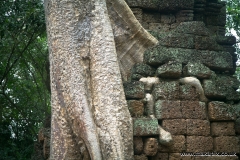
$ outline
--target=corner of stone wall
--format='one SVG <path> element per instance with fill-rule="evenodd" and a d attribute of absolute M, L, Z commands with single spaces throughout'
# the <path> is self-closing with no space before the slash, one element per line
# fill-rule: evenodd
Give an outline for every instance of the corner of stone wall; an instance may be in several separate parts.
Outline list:
<path fill-rule="evenodd" d="M 127 0 L 126 2 L 132 7 L 133 12 L 142 25 L 154 36 L 159 40 L 159 45 L 146 51 L 144 55 L 144 62 L 133 66 L 130 81 L 124 83 L 124 86 L 129 109 L 133 118 L 134 130 L 134 152 L 136 160 L 142 160 L 149 159 L 153 160 L 193 159 L 197 160 L 206 159 L 238 159 L 235 153 L 239 156 L 240 150 L 240 95 L 237 91 L 240 83 L 233 75 L 235 73 L 237 57 L 233 46 L 236 42 L 236 38 L 232 36 L 225 36 L 225 19 L 226 21 L 225 3 L 214 0 L 187 0 L 179 1 L 169 0 L 165 3 L 157 4 L 150 0 L 146 1 Z M 159 126 L 171 134 L 174 143 L 167 145 L 161 144 L 161 139 Z M 202 153 L 207 154 L 227 154 L 223 156 L 203 156 Z"/>

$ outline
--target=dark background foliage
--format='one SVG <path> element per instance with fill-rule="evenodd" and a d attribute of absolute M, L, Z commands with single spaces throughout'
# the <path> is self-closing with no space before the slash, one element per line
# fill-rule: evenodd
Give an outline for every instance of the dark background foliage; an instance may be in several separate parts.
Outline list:
<path fill-rule="evenodd" d="M 1 0 L 0 5 L 0 159 L 13 160 L 19 160 L 30 159 L 33 148 L 34 142 L 37 138 L 37 133 L 42 124 L 44 117 L 50 113 L 50 96 L 49 85 L 48 58 L 46 39 L 45 22 L 43 4 L 42 0 Z"/>

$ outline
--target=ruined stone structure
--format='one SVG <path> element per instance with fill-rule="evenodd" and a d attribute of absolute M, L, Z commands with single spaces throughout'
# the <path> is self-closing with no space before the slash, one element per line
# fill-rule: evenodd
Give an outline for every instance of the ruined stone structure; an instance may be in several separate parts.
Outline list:
<path fill-rule="evenodd" d="M 225 3 L 214 0 L 165 0 L 161 1 L 147 0 L 127 0 L 128 4 L 139 21 L 147 30 L 159 40 L 159 44 L 145 52 L 144 57 L 144 62 L 136 64 L 132 69 L 131 77 L 129 77 L 129 81 L 124 83 L 126 97 L 128 101 L 128 107 L 133 118 L 134 134 L 134 152 L 136 160 L 166 160 L 193 159 L 197 160 L 204 159 L 239 159 L 235 156 L 230 157 L 226 157 L 181 156 L 181 153 L 194 153 L 198 154 L 210 152 L 217 153 L 240 153 L 239 133 L 240 134 L 239 112 L 235 109 L 239 108 L 239 104 L 240 97 L 238 92 L 239 82 L 231 75 L 235 72 L 237 57 L 233 45 L 237 42 L 234 36 L 225 36 L 225 30 L 226 12 Z M 163 129 L 171 133 L 173 140 L 172 144 L 168 145 L 164 145 L 159 137 L 158 125 L 162 125 Z M 145 95 L 150 94 L 153 98 L 152 102 L 146 100 Z M 159 78 L 156 83 L 152 83 L 151 78 Z M 147 106 L 154 105 L 153 111 Z M 191 81 L 182 83 L 190 77 Z M 193 84 L 198 82 L 202 83 L 199 86 Z M 150 80 L 142 80 L 147 77 Z M 149 116 L 155 114 L 154 118 Z"/>
<path fill-rule="evenodd" d="M 145 29 L 149 31 L 159 42 L 157 46 L 149 49 L 144 53 L 144 58 L 143 63 L 137 63 L 131 69 L 131 74 L 125 79 L 124 86 L 125 94 L 129 110 L 133 120 L 133 137 L 134 160 L 200 160 L 206 159 L 217 160 L 235 160 L 239 158 L 235 156 L 207 156 L 181 156 L 181 153 L 193 153 L 201 155 L 201 153 L 226 153 L 230 154 L 235 153 L 240 154 L 240 114 L 238 108 L 240 108 L 240 96 L 237 90 L 240 84 L 233 76 L 236 68 L 237 55 L 233 46 L 236 42 L 235 36 L 225 36 L 225 30 L 226 12 L 225 3 L 214 0 L 125 0 L 131 8 L 135 16 Z M 42 129 L 39 134 L 39 141 L 41 145 L 35 146 L 43 149 L 44 159 L 48 159 L 49 153 L 49 129 Z M 161 133 L 165 131 L 171 134 L 172 141 L 167 142 L 167 137 L 161 137 Z M 89 153 L 85 153 L 84 158 L 90 159 Z"/>

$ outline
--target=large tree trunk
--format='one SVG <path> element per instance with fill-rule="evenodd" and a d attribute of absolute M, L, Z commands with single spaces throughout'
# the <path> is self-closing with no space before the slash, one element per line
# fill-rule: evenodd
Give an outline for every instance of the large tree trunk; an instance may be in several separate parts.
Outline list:
<path fill-rule="evenodd" d="M 117 24 L 115 16 L 109 16 L 110 12 L 118 17 L 122 17 L 120 23 L 131 28 L 127 35 L 127 41 L 134 41 L 133 45 L 139 45 L 141 51 L 139 56 L 141 57 L 144 49 L 149 46 L 154 45 L 157 41 L 150 36 L 139 24 L 124 1 L 125 0 L 110 1 L 106 4 L 106 0 L 45 0 L 46 17 L 48 36 L 48 40 L 50 55 L 52 112 L 51 131 L 51 155 L 50 159 L 58 160 L 65 159 L 69 160 L 82 159 L 84 155 L 83 150 L 86 145 L 92 160 L 101 159 L 133 159 L 133 144 L 132 121 L 127 106 L 123 89 L 118 59 L 115 40 L 118 37 L 112 27 L 119 28 Z M 120 40 L 124 54 L 132 54 L 131 47 L 127 46 Z M 144 43 L 135 44 L 139 39 L 144 40 Z M 118 55 L 122 55 L 122 52 L 118 51 Z M 127 30 L 123 26 L 122 31 Z"/>

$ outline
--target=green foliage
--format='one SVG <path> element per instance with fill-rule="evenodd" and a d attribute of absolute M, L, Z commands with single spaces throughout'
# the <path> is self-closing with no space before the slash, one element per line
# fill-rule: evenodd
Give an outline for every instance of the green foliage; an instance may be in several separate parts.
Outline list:
<path fill-rule="evenodd" d="M 36 138 L 39 127 L 41 126 L 45 116 L 50 113 L 50 107 L 49 78 L 46 37 L 44 11 L 43 5 L 41 0 L 1 0 L 0 7 L 0 79 L 0 155 L 1 159 L 21 160 L 30 159 L 33 149 L 33 145 Z"/>
<path fill-rule="evenodd" d="M 227 32 L 227 34 L 228 34 L 232 35 L 232 32 L 236 32 L 236 35 L 233 36 L 237 36 L 237 44 L 235 45 L 236 49 L 236 52 L 238 56 L 238 60 L 240 56 L 240 38 L 239 40 L 240 34 L 240 1 L 238 0 L 223 0 L 226 1 L 227 20 L 226 26 Z M 240 81 L 240 73 L 239 62 L 237 62 L 237 66 L 235 74 L 235 75 Z"/>

